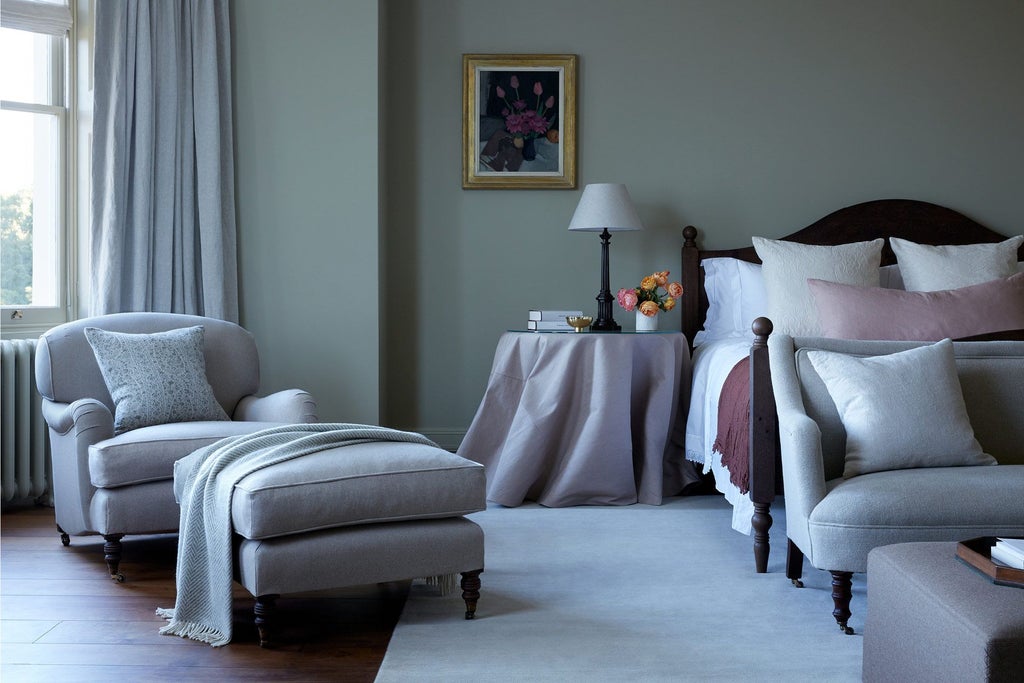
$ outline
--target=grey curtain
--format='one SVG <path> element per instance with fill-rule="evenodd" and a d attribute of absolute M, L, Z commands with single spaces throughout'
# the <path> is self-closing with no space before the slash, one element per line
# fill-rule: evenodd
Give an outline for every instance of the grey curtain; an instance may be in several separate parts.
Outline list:
<path fill-rule="evenodd" d="M 92 147 L 92 313 L 151 311 L 195 314 L 237 321 L 238 310 L 231 91 L 229 0 L 104 0 L 96 5 L 93 143 Z"/>

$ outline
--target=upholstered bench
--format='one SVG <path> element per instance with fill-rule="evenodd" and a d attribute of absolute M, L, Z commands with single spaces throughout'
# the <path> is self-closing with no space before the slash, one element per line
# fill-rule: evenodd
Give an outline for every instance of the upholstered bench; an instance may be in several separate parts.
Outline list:
<path fill-rule="evenodd" d="M 919 542 L 876 547 L 868 553 L 867 613 L 864 631 L 863 681 L 981 681 L 998 682 L 1020 681 L 1024 671 L 1024 588 L 996 585 L 989 578 L 957 559 L 955 542 Z"/>
<path fill-rule="evenodd" d="M 272 640 L 272 611 L 279 595 L 417 578 L 439 581 L 443 588 L 460 572 L 467 620 L 474 616 L 484 562 L 484 537 L 481 528 L 463 516 L 486 508 L 484 470 L 481 465 L 441 449 L 417 443 L 371 442 L 332 448 L 275 464 L 247 475 L 235 485 L 230 515 L 235 535 L 235 578 L 256 598 L 255 613 L 261 647 Z"/>

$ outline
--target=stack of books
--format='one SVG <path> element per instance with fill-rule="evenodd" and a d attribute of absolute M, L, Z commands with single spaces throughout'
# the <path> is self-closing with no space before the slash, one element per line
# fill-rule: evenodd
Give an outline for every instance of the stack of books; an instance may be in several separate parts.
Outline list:
<path fill-rule="evenodd" d="M 584 314 L 580 310 L 534 309 L 529 311 L 527 326 L 527 330 L 534 331 L 575 331 L 566 321 L 566 316 L 580 316 Z"/>
<path fill-rule="evenodd" d="M 1024 539 L 1018 538 L 997 538 L 996 543 L 991 549 L 991 557 L 992 559 L 1010 567 L 1018 569 L 1024 569 Z"/>

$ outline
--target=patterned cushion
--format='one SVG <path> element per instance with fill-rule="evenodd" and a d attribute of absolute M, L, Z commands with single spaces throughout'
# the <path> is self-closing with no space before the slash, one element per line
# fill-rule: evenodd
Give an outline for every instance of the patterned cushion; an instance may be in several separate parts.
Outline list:
<path fill-rule="evenodd" d="M 203 327 L 197 326 L 150 334 L 134 334 L 114 332 L 88 327 L 83 331 L 92 348 L 107 387 L 115 404 L 114 430 L 116 434 L 149 425 L 206 420 L 229 420 L 228 416 L 218 403 L 207 379 L 203 349 Z"/>

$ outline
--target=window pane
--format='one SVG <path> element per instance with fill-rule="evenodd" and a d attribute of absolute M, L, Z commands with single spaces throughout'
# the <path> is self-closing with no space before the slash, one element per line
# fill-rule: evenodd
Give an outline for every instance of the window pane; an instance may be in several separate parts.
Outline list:
<path fill-rule="evenodd" d="M 58 195 L 60 186 L 60 121 L 56 115 L 4 110 L 0 113 L 0 148 L 5 152 L 0 157 L 0 278 L 0 305 L 55 306 L 59 304 L 60 213 L 61 207 Z"/>
<path fill-rule="evenodd" d="M 50 37 L 46 35 L 0 27 L 0 61 L 4 66 L 0 71 L 0 99 L 25 103 L 46 104 L 54 104 L 50 64 Z"/>

